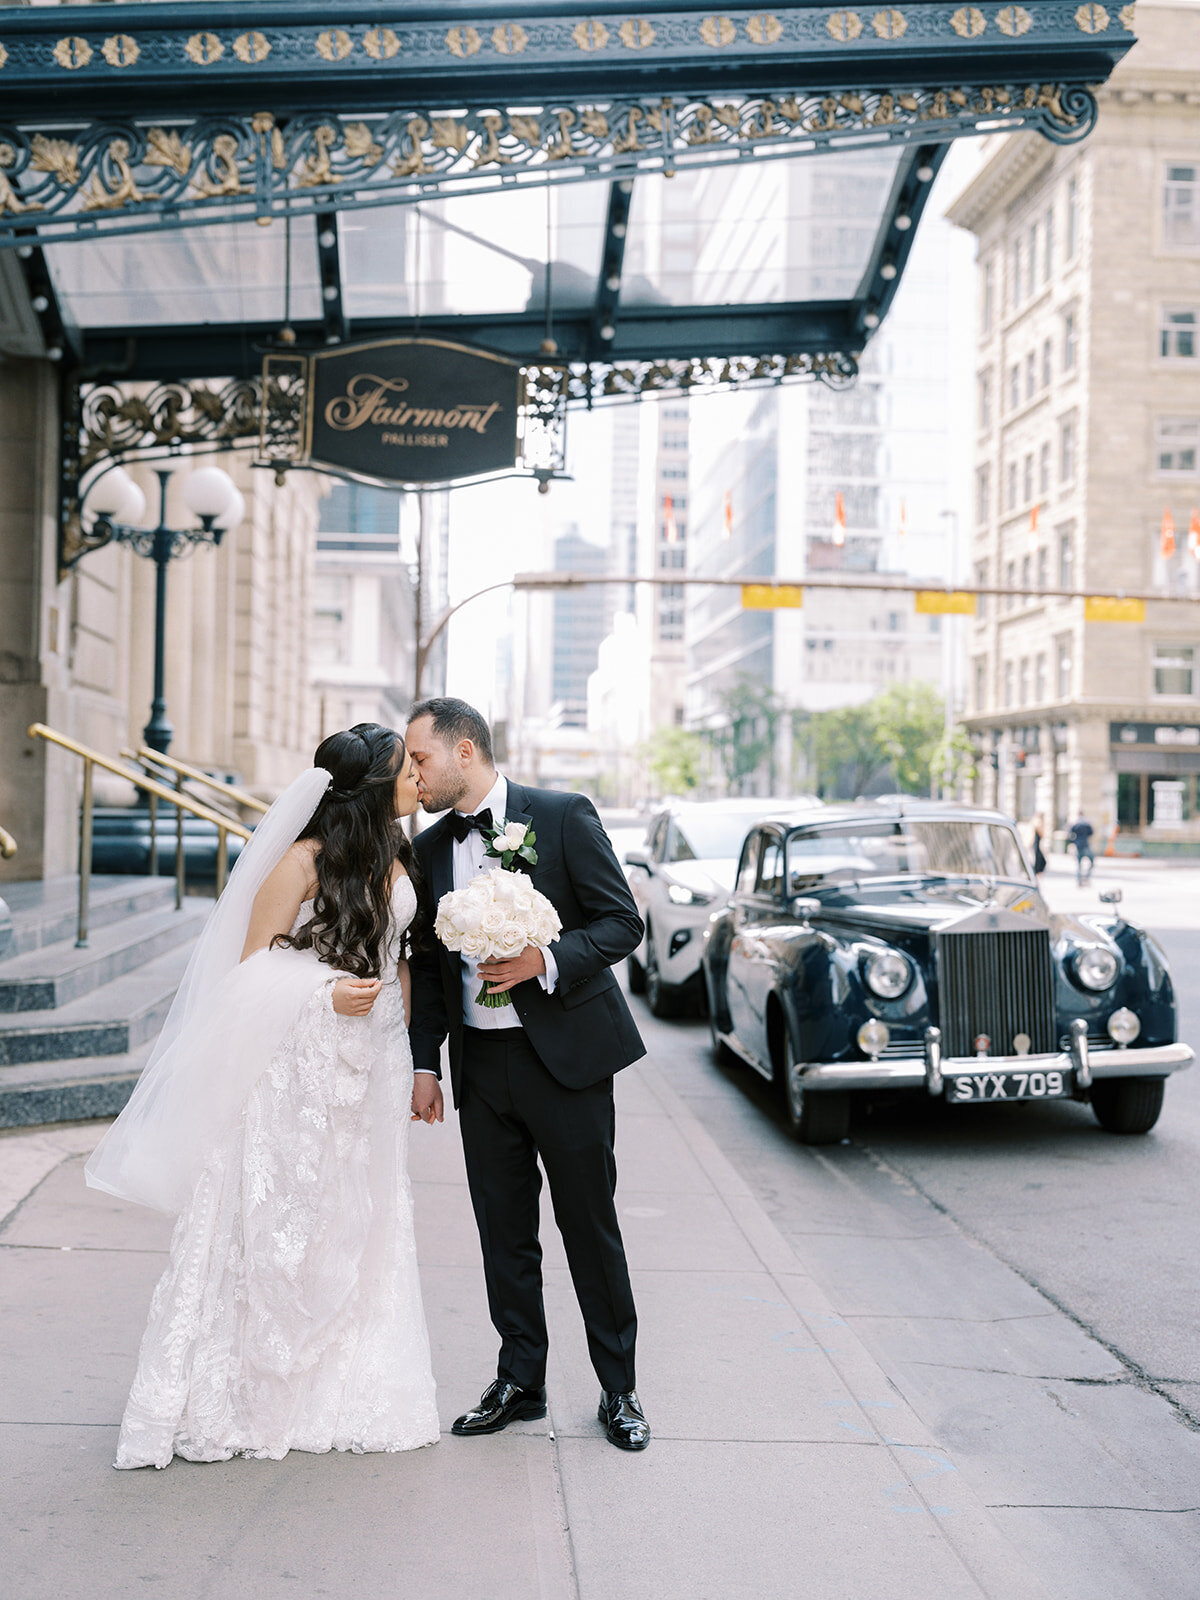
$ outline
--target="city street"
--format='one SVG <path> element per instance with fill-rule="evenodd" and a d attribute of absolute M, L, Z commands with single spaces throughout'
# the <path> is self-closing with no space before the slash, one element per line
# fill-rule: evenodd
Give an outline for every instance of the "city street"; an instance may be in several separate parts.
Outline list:
<path fill-rule="evenodd" d="M 770 1087 L 749 1070 L 714 1065 L 704 1021 L 657 1023 L 639 1002 L 638 1016 L 656 1061 L 908 1404 L 927 1423 L 1051 1593 L 1144 1597 L 1150 1577 L 1163 1594 L 1200 1596 L 1194 1551 L 1200 1526 L 1200 1278 L 1194 1209 L 1200 1189 L 1200 1074 L 1185 1071 L 1171 1082 L 1162 1119 L 1150 1136 L 1124 1139 L 1103 1133 L 1086 1107 L 1072 1104 L 967 1110 L 922 1102 L 863 1110 L 844 1146 L 807 1150 L 792 1143 Z M 1056 856 L 1043 885 L 1055 909 L 1099 910 L 1098 889 L 1122 887 L 1124 913 L 1156 930 L 1172 964 L 1181 1002 L 1181 1037 L 1200 1044 L 1200 933 L 1194 924 L 1200 873 L 1177 864 L 1100 860 L 1093 885 L 1076 889 L 1070 864 Z"/>

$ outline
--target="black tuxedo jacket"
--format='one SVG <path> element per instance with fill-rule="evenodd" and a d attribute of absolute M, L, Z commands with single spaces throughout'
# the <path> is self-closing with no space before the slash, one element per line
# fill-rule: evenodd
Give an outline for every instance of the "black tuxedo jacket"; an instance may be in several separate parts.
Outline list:
<path fill-rule="evenodd" d="M 551 948 L 558 967 L 558 984 L 550 995 L 536 978 L 519 984 L 508 993 L 534 1050 L 551 1074 L 567 1088 L 585 1088 L 645 1055 L 645 1048 L 611 968 L 639 945 L 644 929 L 630 890 L 592 803 L 585 796 L 524 787 L 508 782 L 506 820 L 532 824 L 538 863 L 527 871 L 535 887 L 555 905 L 563 930 Z M 463 1035 L 462 957 L 436 941 L 432 950 L 412 956 L 413 995 L 410 1035 L 415 1068 L 439 1072 L 441 1046 L 448 1034 L 454 1102 L 460 1100 Z M 438 901 L 453 885 L 453 836 L 445 816 L 414 840 L 421 877 L 423 908 L 431 929 Z"/>

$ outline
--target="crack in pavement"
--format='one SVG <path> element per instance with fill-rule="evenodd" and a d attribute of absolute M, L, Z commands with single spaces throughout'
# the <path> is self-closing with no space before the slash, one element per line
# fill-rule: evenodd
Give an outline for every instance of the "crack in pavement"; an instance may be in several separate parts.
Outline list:
<path fill-rule="evenodd" d="M 856 1143 L 855 1147 L 863 1152 L 881 1174 L 902 1186 L 907 1185 L 940 1215 L 944 1216 L 960 1233 L 1009 1270 L 1109 1354 L 1125 1369 L 1129 1385 L 1162 1400 L 1182 1426 L 1193 1432 L 1200 1432 L 1200 1415 L 1194 1413 L 1164 1386 L 1165 1380 L 1155 1379 L 1135 1360 L 1091 1325 L 1071 1307 L 1028 1272 L 1001 1252 L 985 1237 L 970 1227 L 910 1175 L 896 1168 L 876 1150 L 866 1144 Z"/>
<path fill-rule="evenodd" d="M 1190 1506 L 1175 1508 L 1098 1504 L 1024 1503 L 988 1503 L 987 1509 L 1039 1510 L 1112 1511 L 1154 1515 L 1186 1515 L 1200 1512 L 1200 1506 Z"/>

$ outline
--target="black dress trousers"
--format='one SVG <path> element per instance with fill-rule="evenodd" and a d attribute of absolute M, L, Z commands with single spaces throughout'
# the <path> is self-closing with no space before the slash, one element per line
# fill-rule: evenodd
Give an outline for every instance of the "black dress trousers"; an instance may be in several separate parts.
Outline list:
<path fill-rule="evenodd" d="M 470 1190 L 482 1245 L 490 1316 L 502 1340 L 497 1375 L 525 1389 L 544 1385 L 548 1342 L 543 1301 L 539 1226 L 540 1154 L 586 1330 L 590 1355 L 602 1388 L 620 1393 L 634 1388 L 636 1314 L 615 1206 L 614 1106 L 611 1076 L 583 1089 L 566 1089 L 545 1068 L 522 1029 L 464 1029 L 460 1123 Z"/>

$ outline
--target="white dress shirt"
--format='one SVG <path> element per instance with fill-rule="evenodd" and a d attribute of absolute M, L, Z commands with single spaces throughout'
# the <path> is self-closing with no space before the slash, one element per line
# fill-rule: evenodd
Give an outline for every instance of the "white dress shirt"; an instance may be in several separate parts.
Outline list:
<path fill-rule="evenodd" d="M 514 1004 L 491 1009 L 475 1003 L 482 983 L 478 975 L 478 962 L 463 956 L 463 1019 L 466 1027 L 493 1030 L 522 1027 Z M 456 891 L 464 888 L 483 871 L 499 865 L 499 860 L 485 856 L 485 838 L 474 829 L 462 840 L 452 840 L 452 886 Z M 500 774 L 490 792 L 473 813 L 462 813 L 474 815 L 485 809 L 490 809 L 494 826 L 507 819 L 506 809 L 508 789 L 506 777 Z M 548 947 L 542 952 L 546 970 L 538 979 L 546 993 L 553 993 L 557 983 L 557 966 L 551 951 Z"/>

